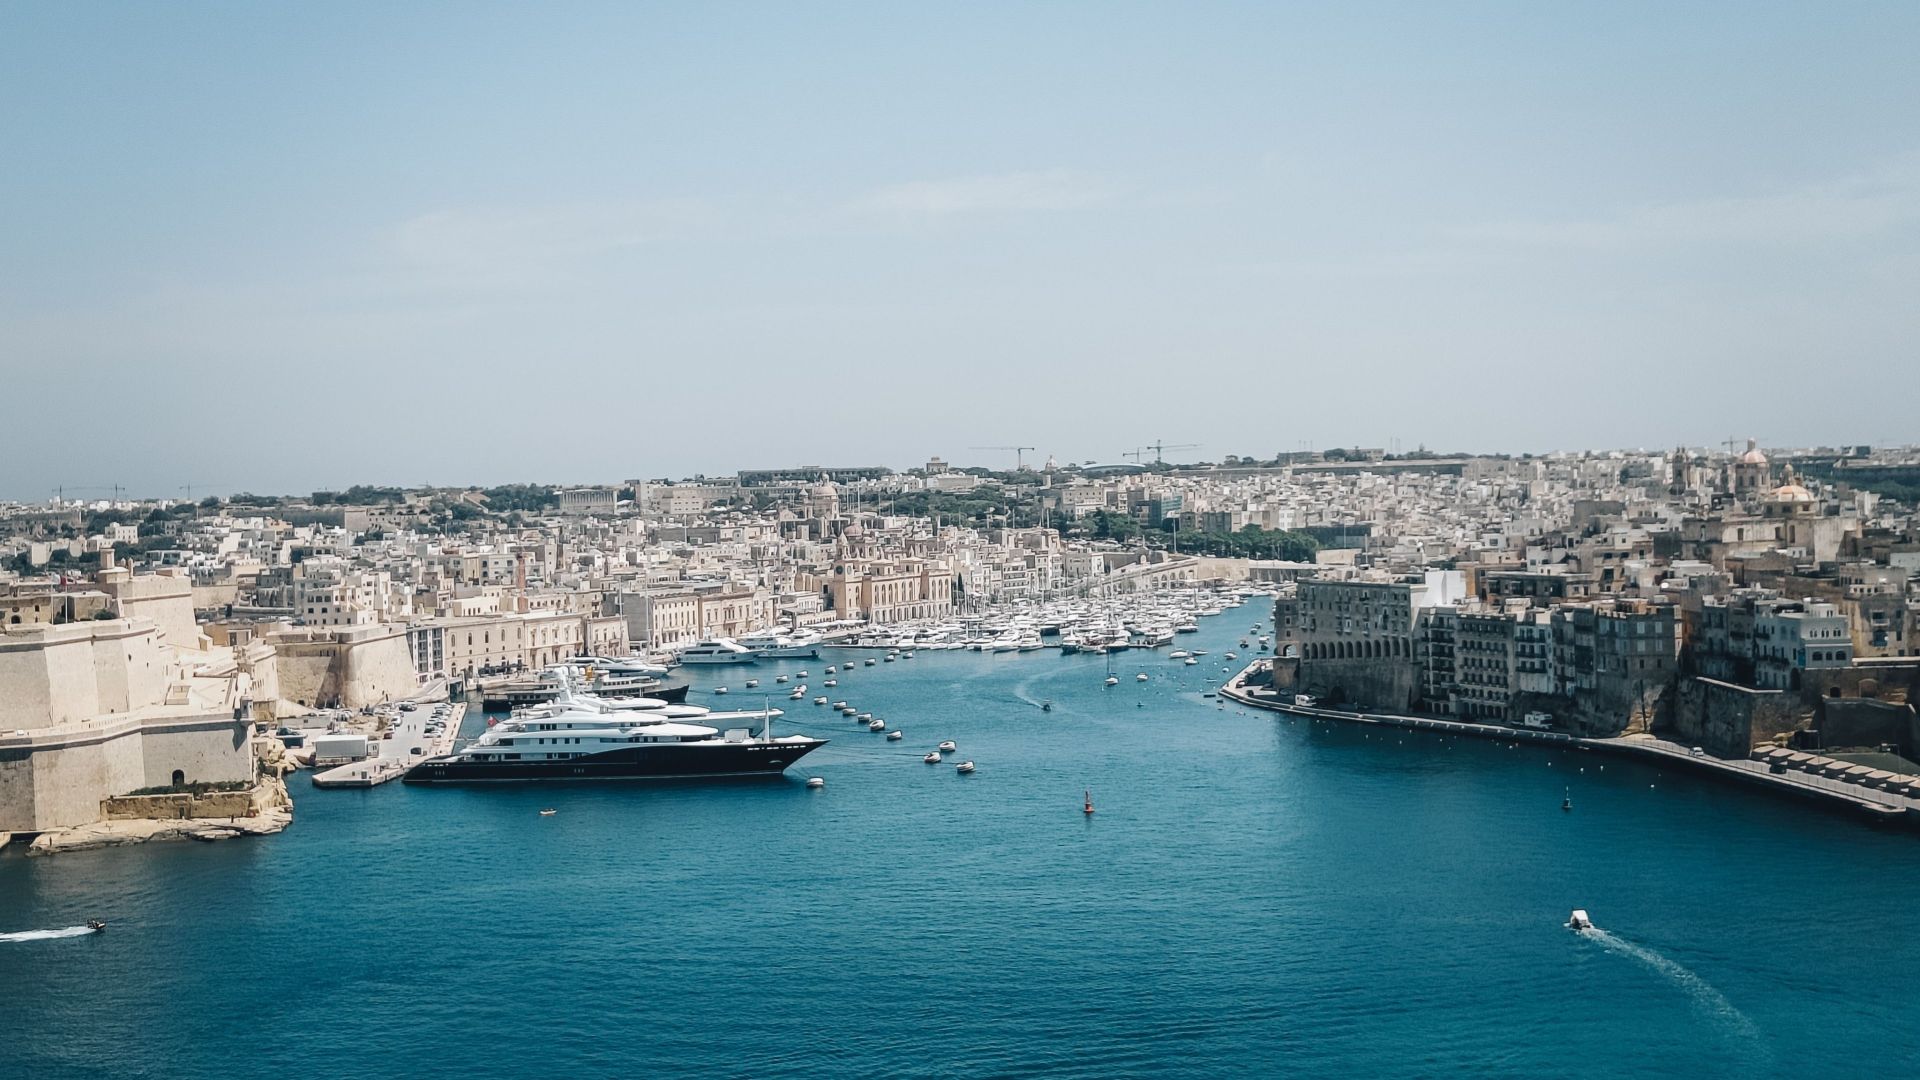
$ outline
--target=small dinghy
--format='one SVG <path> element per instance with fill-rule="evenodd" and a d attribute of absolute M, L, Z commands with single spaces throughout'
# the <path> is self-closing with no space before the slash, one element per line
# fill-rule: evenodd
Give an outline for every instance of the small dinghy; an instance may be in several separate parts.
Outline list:
<path fill-rule="evenodd" d="M 940 764 L 943 758 L 939 752 L 935 751 L 926 754 L 923 758 L 923 762 L 930 764 Z"/>
<path fill-rule="evenodd" d="M 963 775 L 970 774 L 976 771 L 974 761 L 968 760 L 960 763 L 956 766 L 956 772 Z"/>
<path fill-rule="evenodd" d="M 869 730 L 874 732 L 878 732 L 886 730 L 886 722 L 882 719 L 875 718 L 870 720 L 867 725 Z"/>
<path fill-rule="evenodd" d="M 816 776 L 808 778 L 806 782 L 806 787 L 810 789 L 820 789 L 824 788 L 825 784 L 824 778 Z"/>
<path fill-rule="evenodd" d="M 1136 681 L 1143 683 L 1149 681 L 1149 676 L 1144 672 L 1136 675 Z"/>
<path fill-rule="evenodd" d="M 819 696 L 814 699 L 814 705 L 824 705 L 828 703 L 828 699 L 824 696 Z"/>
<path fill-rule="evenodd" d="M 1120 680 L 1114 676 L 1109 676 L 1105 679 L 1104 684 L 1109 687 L 1117 685 Z"/>
<path fill-rule="evenodd" d="M 899 730 L 889 731 L 886 737 L 890 740 L 898 740 L 903 739 L 904 732 Z"/>
<path fill-rule="evenodd" d="M 557 810 L 553 808 L 544 808 L 539 811 L 539 816 L 552 816 L 556 814 Z"/>
<path fill-rule="evenodd" d="M 943 753 L 950 753 L 957 751 L 957 744 L 951 740 L 947 740 L 938 744 L 937 749 Z"/>

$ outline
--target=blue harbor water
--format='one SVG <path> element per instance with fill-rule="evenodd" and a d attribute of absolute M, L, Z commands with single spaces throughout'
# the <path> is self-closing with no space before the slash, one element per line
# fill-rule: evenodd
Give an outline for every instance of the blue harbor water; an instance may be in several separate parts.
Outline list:
<path fill-rule="evenodd" d="M 736 708 L 758 705 L 741 687 L 807 667 L 813 689 L 877 713 L 907 736 L 888 742 L 822 707 L 778 697 L 784 727 L 834 740 L 781 781 L 314 790 L 295 778 L 296 825 L 277 837 L 214 844 L 162 844 L 28 860 L 0 856 L 0 932 L 70 926 L 98 916 L 112 923 L 104 935 L 0 942 L 0 1077 L 491 1076 L 1856 1076 L 1907 1070 L 1920 1061 L 1920 843 L 1835 814 L 1592 754 L 1290 721 L 1202 697 L 1219 679 L 1224 654 L 1264 610 L 1232 610 L 1178 643 L 1210 650 L 1197 668 L 1140 652 L 1115 661 L 1118 687 L 1102 688 L 1105 660 L 1061 655 L 922 652 L 913 660 L 856 669 L 821 691 L 824 664 L 864 653 L 696 673 L 696 699 Z M 979 771 L 969 778 L 920 756 L 941 739 L 954 738 Z M 1603 932 L 1577 936 L 1561 927 L 1572 907 L 1586 907 Z"/>

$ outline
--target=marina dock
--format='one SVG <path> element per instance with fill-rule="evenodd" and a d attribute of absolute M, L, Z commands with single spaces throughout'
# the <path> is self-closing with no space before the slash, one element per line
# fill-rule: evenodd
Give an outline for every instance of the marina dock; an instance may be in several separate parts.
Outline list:
<path fill-rule="evenodd" d="M 422 707 L 409 712 L 397 712 L 391 737 L 372 740 L 369 745 L 379 748 L 380 755 L 317 772 L 312 777 L 313 785 L 321 788 L 370 787 L 400 778 L 415 764 L 427 758 L 452 752 L 467 710 L 465 702 L 453 702 L 443 730 L 435 735 L 427 734 L 426 727 L 432 708 Z"/>

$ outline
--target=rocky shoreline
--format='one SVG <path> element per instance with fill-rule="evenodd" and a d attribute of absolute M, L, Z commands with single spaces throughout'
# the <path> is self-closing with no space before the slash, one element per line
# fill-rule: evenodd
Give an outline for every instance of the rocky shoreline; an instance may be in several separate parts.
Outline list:
<path fill-rule="evenodd" d="M 239 837 L 267 835 L 281 831 L 292 823 L 292 804 L 284 780 L 276 773 L 268 773 L 251 791 L 249 813 L 245 816 L 190 818 L 120 818 L 43 832 L 27 846 L 26 855 L 36 856 L 168 840 L 215 841 Z"/>

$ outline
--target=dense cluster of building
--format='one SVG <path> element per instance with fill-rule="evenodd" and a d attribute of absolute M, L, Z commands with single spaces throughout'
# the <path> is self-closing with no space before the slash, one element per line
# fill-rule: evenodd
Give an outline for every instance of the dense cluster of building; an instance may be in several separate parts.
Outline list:
<path fill-rule="evenodd" d="M 957 470 L 936 459 L 915 470 L 801 467 L 681 481 L 549 489 L 507 511 L 482 491 L 382 492 L 357 504 L 338 497 L 0 505 L 0 734 L 0 829 L 31 830 L 88 818 L 99 799 L 137 788 L 243 780 L 253 768 L 244 729 L 306 710 L 374 707 L 436 685 L 537 668 L 580 655 L 671 654 L 703 640 L 787 628 L 948 620 L 989 606 L 1203 579 L 1289 582 L 1276 616 L 1276 680 L 1305 692 L 1380 708 L 1601 733 L 1666 725 L 1727 750 L 1781 730 L 1819 731 L 1828 715 L 1868 701 L 1891 732 L 1920 643 L 1909 579 L 1920 558 L 1910 511 L 1860 485 L 1899 465 L 1846 452 L 1803 454 L 1780 466 L 1752 447 L 1744 453 L 1594 453 L 1515 458 L 1351 455 L 1206 467 L 1046 466 L 1009 475 Z M 1319 549 L 1289 563 L 1182 554 L 1183 537 L 1292 529 Z M 1107 539 L 1078 525 L 1130 522 L 1129 536 Z"/>
<path fill-rule="evenodd" d="M 1744 452 L 1586 455 L 1508 461 L 1476 477 L 1382 476 L 1368 483 L 1372 535 L 1358 550 L 1322 553 L 1322 566 L 1279 603 L 1277 681 L 1309 695 L 1380 709 L 1604 735 L 1655 730 L 1726 754 L 1743 754 L 1756 742 L 1781 738 L 1816 747 L 1838 738 L 1912 755 L 1917 737 L 1908 696 L 1920 671 L 1920 606 L 1912 599 L 1910 578 L 1920 563 L 1920 539 L 1910 507 L 1854 486 L 1830 456 L 1810 455 L 1778 466 L 1751 443 Z"/>

